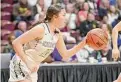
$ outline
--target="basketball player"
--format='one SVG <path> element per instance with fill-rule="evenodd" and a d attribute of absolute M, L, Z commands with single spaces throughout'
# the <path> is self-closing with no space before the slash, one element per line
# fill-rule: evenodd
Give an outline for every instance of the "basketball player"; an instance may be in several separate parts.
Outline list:
<path fill-rule="evenodd" d="M 121 32 L 121 20 L 113 29 L 112 33 L 112 37 L 113 47 L 112 54 L 112 58 L 114 58 L 115 62 L 120 56 L 120 52 L 117 45 L 118 33 L 120 30 Z M 116 82 L 121 82 L 121 72 L 117 80 L 113 81 Z"/>
<path fill-rule="evenodd" d="M 16 54 L 12 59 L 10 63 L 10 76 L 9 81 L 12 82 L 37 82 L 37 73 L 40 63 L 50 55 L 54 49 L 56 47 L 61 55 L 64 61 L 65 60 L 72 56 L 82 48 L 83 48 L 86 43 L 86 41 L 85 39 L 77 45 L 71 49 L 69 50 L 66 49 L 64 41 L 61 33 L 59 29 L 60 29 L 64 26 L 66 22 L 65 17 L 66 12 L 64 8 L 60 5 L 58 4 L 54 4 L 56 5 L 52 5 L 48 8 L 45 20 L 46 22 L 41 23 L 35 26 L 31 29 L 20 36 L 12 42 L 14 50 L 15 50 Z"/>

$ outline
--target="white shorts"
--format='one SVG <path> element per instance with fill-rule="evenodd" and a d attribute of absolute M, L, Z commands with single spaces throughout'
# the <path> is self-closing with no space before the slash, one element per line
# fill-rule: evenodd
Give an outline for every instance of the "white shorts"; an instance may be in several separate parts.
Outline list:
<path fill-rule="evenodd" d="M 37 72 L 31 73 L 30 75 L 30 70 L 29 70 L 24 62 L 22 62 L 22 61 L 18 56 L 14 56 L 10 62 L 10 67 L 9 65 L 10 71 L 10 75 L 9 82 L 14 82 L 23 80 L 27 79 L 32 81 L 33 82 L 37 82 L 38 76 L 37 77 Z"/>

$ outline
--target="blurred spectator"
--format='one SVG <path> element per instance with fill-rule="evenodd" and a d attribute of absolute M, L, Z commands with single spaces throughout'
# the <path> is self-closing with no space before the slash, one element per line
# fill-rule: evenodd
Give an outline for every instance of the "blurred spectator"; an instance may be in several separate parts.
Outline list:
<path fill-rule="evenodd" d="M 18 29 L 22 31 L 22 32 L 26 32 L 27 30 L 27 25 L 24 21 L 20 21 L 18 25 Z"/>
<path fill-rule="evenodd" d="M 1 40 L 1 53 L 10 53 L 12 48 L 7 40 Z"/>
<path fill-rule="evenodd" d="M 67 26 L 66 24 L 67 28 L 72 29 L 76 29 L 76 14 L 74 12 L 74 4 L 69 4 L 67 5 L 66 6 L 66 13 L 67 11 L 66 15 L 67 21 Z"/>
<path fill-rule="evenodd" d="M 104 22 L 101 26 L 101 30 L 102 28 L 105 32 L 106 30 L 107 35 L 108 33 L 109 40 L 111 40 L 112 28 L 111 26 L 105 23 Z"/>
<path fill-rule="evenodd" d="M 112 5 L 116 6 L 117 3 L 116 0 L 109 0 L 110 5 Z"/>
<path fill-rule="evenodd" d="M 87 0 L 76 0 L 77 3 L 83 3 Z"/>
<path fill-rule="evenodd" d="M 55 2 L 60 3 L 64 3 L 62 4 L 66 5 L 70 3 L 70 0 L 58 0 Z"/>
<path fill-rule="evenodd" d="M 14 5 L 13 8 L 13 14 L 15 21 L 27 21 L 27 22 L 31 20 L 33 20 L 33 14 L 34 16 L 33 12 L 35 11 L 33 11 L 31 6 L 28 5 L 27 0 L 19 0 L 19 2 Z"/>
<path fill-rule="evenodd" d="M 121 16 L 121 0 L 117 0 L 117 7 L 120 14 Z"/>
<path fill-rule="evenodd" d="M 89 6 L 87 2 L 83 3 L 83 8 L 79 11 L 78 15 L 79 13 L 79 20 L 82 21 L 86 20 L 87 19 L 87 15 L 89 10 Z"/>
<path fill-rule="evenodd" d="M 44 0 L 44 8 L 47 10 L 50 5 L 52 4 L 52 0 Z"/>
<path fill-rule="evenodd" d="M 101 21 L 106 14 L 107 16 L 107 12 L 109 8 L 109 0 L 101 0 L 100 5 L 98 9 L 98 14 Z"/>
<path fill-rule="evenodd" d="M 15 30 L 14 32 L 14 36 L 17 38 L 18 37 L 22 34 L 24 33 L 20 30 Z"/>
<path fill-rule="evenodd" d="M 89 6 L 87 2 L 83 2 L 85 3 L 79 3 L 79 8 L 80 6 L 77 16 L 77 26 L 79 26 L 81 22 L 85 21 L 87 19 L 87 15 L 89 11 Z"/>
<path fill-rule="evenodd" d="M 99 21 L 105 24 L 108 24 L 108 16 L 107 15 L 103 16 L 103 17 L 102 21 Z"/>
<path fill-rule="evenodd" d="M 88 0 L 87 2 L 89 5 L 90 11 L 92 11 L 92 13 L 97 14 L 97 0 Z"/>
<path fill-rule="evenodd" d="M 28 5 L 33 6 L 35 6 L 37 4 L 37 0 L 27 0 Z"/>
<path fill-rule="evenodd" d="M 45 5 L 43 0 L 38 0 L 37 3 L 34 8 L 35 16 L 35 22 L 42 21 L 45 17 L 46 10 L 47 10 L 44 5 Z"/>
<path fill-rule="evenodd" d="M 88 13 L 88 15 L 87 20 L 83 21 L 78 28 L 80 31 L 81 36 L 84 37 L 85 37 L 88 32 L 92 29 L 99 27 L 98 26 L 97 22 L 95 21 L 95 17 L 92 13 Z"/>
<path fill-rule="evenodd" d="M 118 18 L 119 14 L 119 12 L 117 11 L 115 6 L 111 5 L 110 8 L 110 9 L 108 13 L 108 24 L 112 25 L 112 24 L 114 21 L 115 20 Z"/>
<path fill-rule="evenodd" d="M 17 29 L 13 31 L 15 32 L 13 32 L 15 37 L 17 38 L 18 37 L 29 29 L 28 27 L 27 29 L 27 25 L 24 21 L 20 21 L 18 25 L 17 24 Z"/>
<path fill-rule="evenodd" d="M 77 0 L 75 6 L 76 9 L 78 9 L 78 11 L 82 9 L 83 7 L 83 3 L 84 5 L 85 0 Z"/>
<path fill-rule="evenodd" d="M 14 5 L 15 4 L 18 3 L 18 0 L 13 0 Z"/>
<path fill-rule="evenodd" d="M 9 36 L 8 40 L 10 48 L 12 49 L 10 51 L 11 55 L 11 59 L 15 54 L 14 50 L 12 46 L 13 39 L 14 41 L 16 37 L 15 37 L 14 33 L 11 33 Z"/>

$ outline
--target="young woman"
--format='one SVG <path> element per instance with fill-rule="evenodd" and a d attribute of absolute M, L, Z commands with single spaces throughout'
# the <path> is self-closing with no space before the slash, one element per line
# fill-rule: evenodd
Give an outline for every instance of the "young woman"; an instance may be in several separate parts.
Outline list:
<path fill-rule="evenodd" d="M 72 56 L 82 48 L 83 48 L 86 43 L 86 41 L 85 39 L 77 45 L 71 49 L 69 50 L 67 50 L 61 33 L 59 29 L 61 29 L 66 24 L 66 20 L 65 18 L 66 12 L 64 8 L 60 5 L 59 4 L 55 4 L 50 6 L 47 11 L 45 21 L 47 22 L 41 23 L 35 26 L 31 29 L 20 36 L 12 42 L 14 49 L 16 53 L 16 54 L 12 59 L 10 65 L 10 77 L 9 81 L 12 82 L 37 82 L 37 73 L 40 63 L 50 55 L 54 49 L 56 47 L 61 55 L 64 61 L 65 60 Z"/>
<path fill-rule="evenodd" d="M 121 21 L 113 28 L 112 35 L 113 46 L 112 55 L 112 59 L 113 57 L 115 61 L 116 60 L 120 57 L 120 52 L 117 45 L 118 33 L 120 30 L 121 32 Z M 120 74 L 117 80 L 113 81 L 116 82 L 121 82 L 121 74 Z"/>

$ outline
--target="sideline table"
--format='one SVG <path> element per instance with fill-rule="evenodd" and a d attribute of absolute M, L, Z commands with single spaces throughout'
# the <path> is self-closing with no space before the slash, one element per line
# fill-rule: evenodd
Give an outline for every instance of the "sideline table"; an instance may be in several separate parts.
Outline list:
<path fill-rule="evenodd" d="M 121 62 L 110 62 L 106 63 L 91 64 L 87 63 L 58 63 L 46 64 L 42 64 L 41 63 L 40 68 L 38 72 L 38 82 L 111 82 L 116 79 L 121 71 Z M 1 82 L 8 82 L 9 74 L 9 69 L 2 69 L 1 72 Z"/>

